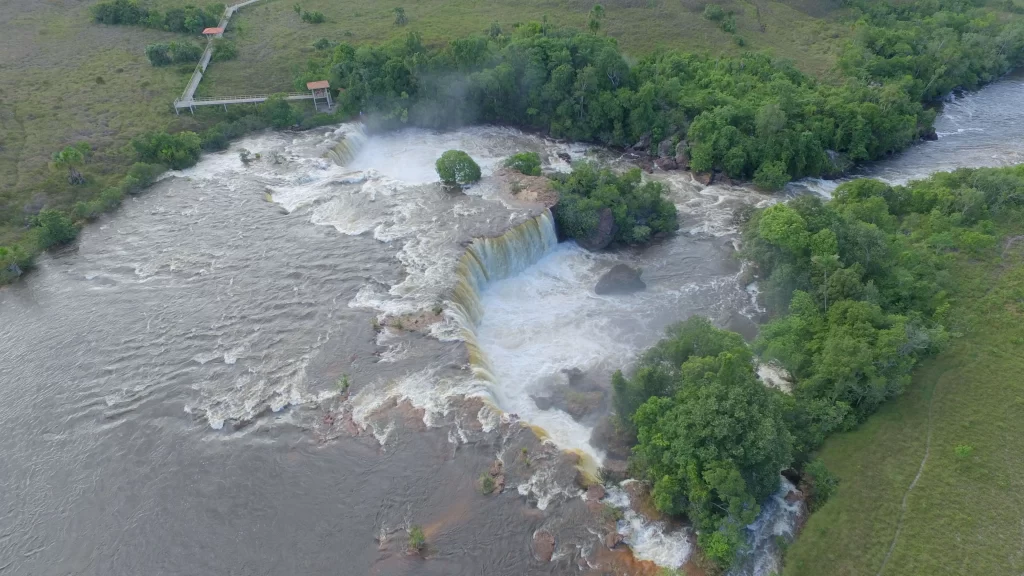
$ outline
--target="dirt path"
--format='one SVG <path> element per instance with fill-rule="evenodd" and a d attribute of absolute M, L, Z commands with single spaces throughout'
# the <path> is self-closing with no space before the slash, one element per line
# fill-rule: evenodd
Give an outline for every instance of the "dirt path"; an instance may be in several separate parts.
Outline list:
<path fill-rule="evenodd" d="M 923 474 L 925 466 L 930 454 L 930 446 L 932 437 L 933 425 L 933 412 L 935 397 L 938 392 L 938 388 L 941 383 L 941 377 L 939 377 L 932 389 L 931 395 L 929 401 L 926 441 L 925 451 L 917 472 L 915 476 L 905 492 L 902 499 L 898 520 L 891 544 L 876 575 L 877 576 L 882 576 L 883 573 L 896 547 L 904 523 L 909 496 Z"/>

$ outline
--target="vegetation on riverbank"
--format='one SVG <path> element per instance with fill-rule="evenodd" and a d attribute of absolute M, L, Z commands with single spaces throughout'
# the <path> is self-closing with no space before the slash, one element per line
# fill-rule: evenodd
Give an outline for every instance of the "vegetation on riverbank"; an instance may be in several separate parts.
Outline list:
<path fill-rule="evenodd" d="M 936 574 L 1011 576 L 1024 570 L 1020 548 L 1024 467 L 1024 421 L 1019 416 L 1024 400 L 1024 244 L 1024 218 L 1017 212 L 995 219 L 997 245 L 980 253 L 954 253 L 948 272 L 954 279 L 949 324 L 960 335 L 936 358 L 927 360 L 915 371 L 905 394 L 884 406 L 856 430 L 835 435 L 823 444 L 818 455 L 842 481 L 834 497 L 809 519 L 796 542 L 786 551 L 784 575 L 813 576 L 824 573 L 848 576 L 879 573 L 885 561 L 884 575 L 928 576 Z"/>
<path fill-rule="evenodd" d="M 687 513 L 701 530 L 706 554 L 727 566 L 740 542 L 736 535 L 766 494 L 766 462 L 777 470 L 791 463 L 801 467 L 832 433 L 852 430 L 907 387 L 917 363 L 941 350 L 962 327 L 961 310 L 971 311 L 976 294 L 965 289 L 956 272 L 971 261 L 999 259 L 1001 226 L 1024 223 L 1024 165 L 1001 169 L 961 169 L 895 188 L 873 180 L 857 180 L 841 185 L 828 203 L 809 195 L 756 212 L 745 228 L 743 255 L 757 267 L 765 302 L 777 317 L 764 327 L 752 348 L 760 359 L 784 367 L 795 381 L 791 397 L 773 389 L 758 392 L 770 399 L 749 400 L 750 355 L 738 335 L 724 333 L 701 321 L 692 321 L 671 330 L 668 338 L 642 357 L 630 379 L 618 374 L 613 378 L 618 414 L 639 431 L 633 464 L 653 485 L 654 504 L 665 513 Z M 1022 295 L 1003 291 L 1003 304 L 1016 310 Z M 713 385 L 727 380 L 732 395 L 713 393 Z M 777 453 L 758 441 L 770 437 Z M 713 434 L 692 423 L 712 424 Z M 776 422 L 784 422 L 785 436 L 776 431 Z"/>

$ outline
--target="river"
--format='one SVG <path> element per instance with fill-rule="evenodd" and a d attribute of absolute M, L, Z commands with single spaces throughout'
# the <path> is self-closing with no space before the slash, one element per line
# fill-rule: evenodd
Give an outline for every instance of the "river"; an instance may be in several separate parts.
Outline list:
<path fill-rule="evenodd" d="M 735 208 L 778 200 L 738 187 L 703 187 L 682 173 L 659 173 L 681 213 L 681 234 L 646 249 L 597 254 L 554 242 L 547 211 L 510 195 L 494 172 L 501 159 L 518 150 L 541 151 L 547 169 L 568 170 L 558 153 L 617 160 L 600 150 L 548 141 L 507 129 L 482 127 L 442 134 L 412 130 L 362 139 L 354 126 L 300 133 L 268 133 L 238 141 L 227 152 L 205 156 L 195 168 L 171 175 L 83 232 L 77 245 L 41 259 L 39 269 L 17 285 L 0 290 L 0 539 L 0 574 L 383 574 L 471 575 L 572 574 L 601 569 L 601 525 L 573 481 L 575 460 L 559 449 L 575 450 L 584 470 L 609 456 L 590 435 L 607 407 L 607 375 L 656 340 L 666 325 L 696 313 L 750 334 L 759 311 L 733 254 Z M 1024 77 L 1017 75 L 947 103 L 936 124 L 940 138 L 864 169 L 864 173 L 898 182 L 958 166 L 998 165 L 1024 161 Z M 639 557 L 677 566 L 690 554 L 690 534 L 629 514 L 616 526 Z M 435 185 L 432 161 L 448 147 L 466 150 L 481 163 L 486 178 L 462 195 Z M 643 268 L 648 290 L 630 296 L 600 297 L 591 290 L 600 274 L 619 261 Z M 773 561 L 774 534 L 789 530 L 791 513 L 771 505 L 754 535 L 764 543 L 744 571 L 764 574 Z M 505 493 L 483 497 L 478 481 L 497 458 L 504 462 Z M 406 530 L 422 524 L 429 544 L 424 558 L 404 553 Z M 537 560 L 532 541 L 539 531 L 554 534 L 554 557 Z M 344 167 L 324 157 L 341 142 L 354 142 Z M 479 256 L 477 277 L 464 261 L 467 248 Z M 246 166 L 238 157 L 242 147 L 262 156 Z M 536 426 L 551 442 L 541 443 L 520 420 Z M 828 193 L 831 184 L 804 181 L 803 186 Z M 622 503 L 622 494 L 613 491 L 606 503 Z"/>

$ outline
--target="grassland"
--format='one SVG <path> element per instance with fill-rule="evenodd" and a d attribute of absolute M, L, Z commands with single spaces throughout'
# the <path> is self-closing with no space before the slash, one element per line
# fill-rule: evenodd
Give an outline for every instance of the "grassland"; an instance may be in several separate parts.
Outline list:
<path fill-rule="evenodd" d="M 520 0 L 512 2 L 497 0 L 416 0 L 404 3 L 369 3 L 358 0 L 306 0 L 298 2 L 303 9 L 324 12 L 328 22 L 314 25 L 302 22 L 293 9 L 294 2 L 273 1 L 246 8 L 236 15 L 227 37 L 234 38 L 240 50 L 240 59 L 211 68 L 208 85 L 202 86 L 206 94 L 236 93 L 253 87 L 253 71 L 258 69 L 260 82 L 281 90 L 292 89 L 293 69 L 307 60 L 314 41 L 321 38 L 358 44 L 383 42 L 411 31 L 421 33 L 426 44 L 437 44 L 451 38 L 484 32 L 494 22 L 508 32 L 515 23 L 546 18 L 553 24 L 586 28 L 592 0 Z M 736 14 L 737 32 L 731 35 L 701 16 L 706 2 L 694 0 L 614 0 L 601 2 L 606 11 L 603 32 L 617 39 L 625 52 L 635 56 L 662 49 L 682 49 L 690 51 L 733 54 L 750 49 L 770 50 L 779 57 L 792 60 L 807 72 L 822 75 L 831 69 L 841 39 L 849 30 L 836 19 L 842 14 L 837 0 L 772 2 L 732 0 L 718 3 Z M 409 23 L 403 27 L 395 27 L 393 7 L 404 6 Z M 738 46 L 737 37 L 743 38 L 745 47 Z"/>
<path fill-rule="evenodd" d="M 1004 240 L 987 261 L 961 261 L 957 270 L 956 330 L 961 334 L 946 350 L 917 369 L 911 388 L 900 398 L 884 407 L 859 429 L 829 439 L 819 455 L 841 479 L 839 491 L 821 510 L 814 514 L 786 556 L 786 576 L 871 576 L 878 574 L 894 539 L 905 494 L 906 506 L 898 538 L 882 574 L 889 576 L 984 575 L 1018 575 L 1024 572 L 1024 390 L 1024 237 L 1006 248 L 1007 239 L 1024 232 L 1024 219 L 1004 223 Z M 920 476 L 910 493 L 906 492 L 920 469 Z"/>
<path fill-rule="evenodd" d="M 206 109 L 199 114 L 175 116 L 170 105 L 185 85 L 192 66 L 153 68 L 144 55 L 145 45 L 184 37 L 138 27 L 97 25 L 91 21 L 88 2 L 44 2 L 40 0 L 10 0 L 0 12 L 0 245 L 12 243 L 23 234 L 28 216 L 43 207 L 66 208 L 76 201 L 92 197 L 110 183 L 132 160 L 126 145 L 133 136 L 149 130 L 197 130 L 218 120 L 219 111 Z M 394 26 L 393 5 L 351 0 L 311 0 L 301 3 L 305 9 L 323 11 L 328 21 L 317 25 L 303 23 L 292 10 L 293 2 L 270 0 L 239 11 L 227 32 L 237 43 L 241 53 L 236 61 L 212 64 L 199 93 L 224 95 L 292 89 L 293 70 L 305 62 L 315 39 L 325 37 L 335 41 L 380 42 L 417 30 L 427 42 L 438 43 L 449 37 L 481 32 L 495 21 L 508 30 L 514 23 L 547 17 L 551 24 L 584 27 L 593 2 L 582 0 L 414 0 L 404 5 L 409 21 L 405 27 Z M 719 3 L 737 14 L 737 34 L 728 34 L 700 16 L 705 3 L 694 0 L 614 0 L 605 3 L 604 32 L 618 39 L 628 53 L 635 56 L 667 47 L 731 54 L 741 50 L 734 38 L 743 37 L 748 48 L 769 49 L 815 74 L 827 74 L 846 28 L 840 22 L 839 0 L 727 1 Z M 53 151 L 83 139 L 95 149 L 84 170 L 90 181 L 86 186 L 72 187 L 48 164 Z M 163 10 L 188 3 L 184 0 L 151 0 L 142 4 Z"/>

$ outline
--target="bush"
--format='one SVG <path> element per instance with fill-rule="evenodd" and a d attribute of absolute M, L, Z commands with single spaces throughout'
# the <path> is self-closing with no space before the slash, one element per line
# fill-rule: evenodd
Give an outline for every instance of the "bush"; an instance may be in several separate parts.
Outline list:
<path fill-rule="evenodd" d="M 52 209 L 47 209 L 40 212 L 33 220 L 33 224 L 38 230 L 38 238 L 39 247 L 44 250 L 53 247 L 69 243 L 77 237 L 78 229 L 66 213 Z"/>
<path fill-rule="evenodd" d="M 495 482 L 493 477 L 489 474 L 485 472 L 485 473 L 481 475 L 479 479 L 479 483 L 480 489 L 482 494 L 487 495 L 492 494 L 495 488 Z"/>
<path fill-rule="evenodd" d="M 169 52 L 169 44 L 152 44 L 147 46 L 146 51 L 146 55 L 153 66 L 164 66 L 172 63 L 172 58 Z"/>
<path fill-rule="evenodd" d="M 719 5 L 713 4 L 706 5 L 702 16 L 709 21 L 720 22 L 726 17 L 726 11 Z"/>
<path fill-rule="evenodd" d="M 835 492 L 838 486 L 839 481 L 820 459 L 815 458 L 808 463 L 804 469 L 805 474 L 809 477 L 812 489 L 809 498 L 809 508 L 812 512 L 821 508 L 830 498 Z"/>
<path fill-rule="evenodd" d="M 275 94 L 268 98 L 260 107 L 260 114 L 269 125 L 279 129 L 290 127 L 297 123 L 299 119 L 299 115 L 291 106 L 285 98 L 285 94 Z"/>
<path fill-rule="evenodd" d="M 121 190 L 124 194 L 132 195 L 137 194 L 154 183 L 159 175 L 164 172 L 165 167 L 158 164 L 149 164 L 141 162 L 135 162 L 129 169 L 120 186 Z"/>
<path fill-rule="evenodd" d="M 479 166 L 466 152 L 458 150 L 448 150 L 437 160 L 435 166 L 442 183 L 449 185 L 468 185 L 481 179 L 481 171 Z"/>
<path fill-rule="evenodd" d="M 507 159 L 504 163 L 504 165 L 525 175 L 534 176 L 541 176 L 541 163 L 539 154 L 535 152 L 524 152 L 515 154 Z"/>
<path fill-rule="evenodd" d="M 758 168 L 754 175 L 754 184 L 760 188 L 767 191 L 777 191 L 782 189 L 790 180 L 790 176 L 787 171 L 785 164 L 780 161 L 767 161 Z"/>
<path fill-rule="evenodd" d="M 616 229 L 613 241 L 624 244 L 644 244 L 656 235 L 674 232 L 678 227 L 677 214 L 675 205 L 663 197 L 664 185 L 659 182 L 643 182 L 640 169 L 633 169 L 620 176 L 589 161 L 575 164 L 572 174 L 555 181 L 554 186 L 559 191 L 560 197 L 555 214 L 559 229 L 565 237 L 579 240 L 591 237 L 595 232 L 599 223 L 599 212 L 608 208 L 613 215 Z"/>
<path fill-rule="evenodd" d="M 171 42 L 169 45 L 169 53 L 174 63 L 194 63 L 199 61 L 202 56 L 203 48 L 191 42 Z"/>
<path fill-rule="evenodd" d="M 71 213 L 72 218 L 76 221 L 84 221 L 88 222 L 96 219 L 102 213 L 102 209 L 98 201 L 94 200 L 89 202 L 80 201 L 74 204 Z"/>
<path fill-rule="evenodd" d="M 224 40 L 219 40 L 215 43 L 211 60 L 220 62 L 235 59 L 238 55 L 238 51 L 236 46 L 233 42 Z"/>
<path fill-rule="evenodd" d="M 420 552 L 424 550 L 426 546 L 425 534 L 419 525 L 413 525 L 409 530 L 409 536 L 408 543 L 409 549 Z"/>
<path fill-rule="evenodd" d="M 25 250 L 22 246 L 16 244 L 9 246 L 0 246 L 0 284 L 8 283 L 19 277 L 23 273 L 33 267 L 34 263 L 34 258 L 32 254 Z"/>
<path fill-rule="evenodd" d="M 326 19 L 324 14 L 318 11 L 304 11 L 301 16 L 302 21 L 312 24 L 324 23 Z"/>
<path fill-rule="evenodd" d="M 325 38 L 319 38 L 313 45 L 314 49 L 321 50 L 325 50 L 329 49 L 333 47 L 333 43 L 329 39 Z"/>
<path fill-rule="evenodd" d="M 197 163 L 201 152 L 201 140 L 197 134 L 185 131 L 173 135 L 165 132 L 152 132 L 133 138 L 131 143 L 136 152 L 139 161 L 154 164 L 162 164 L 178 170 L 190 167 Z"/>

